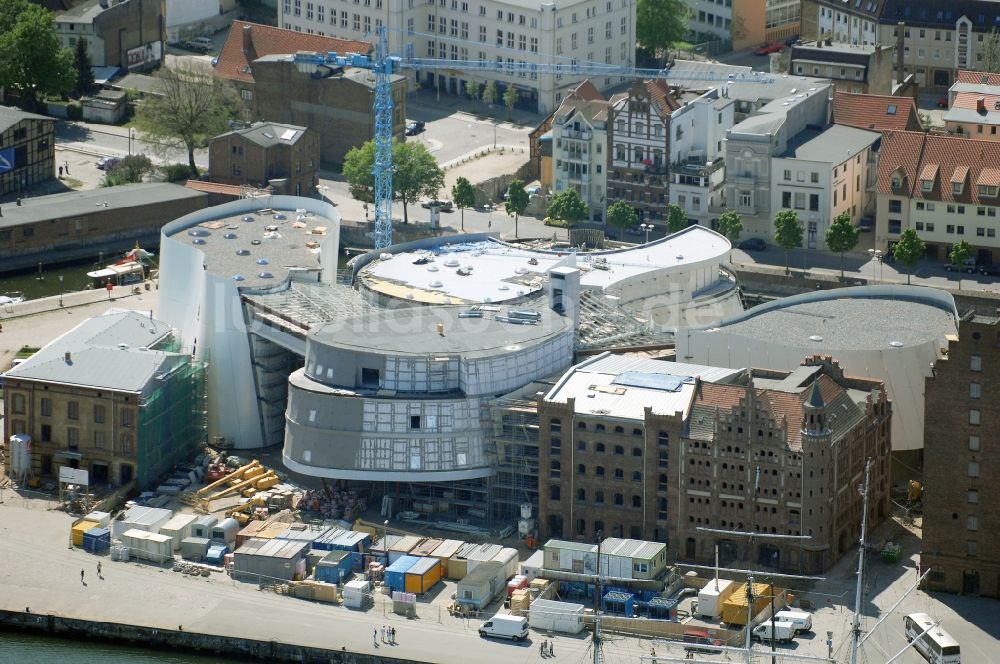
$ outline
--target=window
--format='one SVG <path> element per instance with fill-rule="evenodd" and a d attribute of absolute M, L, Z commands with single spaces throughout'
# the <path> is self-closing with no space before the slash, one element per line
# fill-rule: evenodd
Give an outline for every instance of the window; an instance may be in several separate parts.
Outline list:
<path fill-rule="evenodd" d="M 970 367 L 971 371 L 978 372 L 982 371 L 982 360 L 981 356 L 971 356 L 970 361 Z"/>
<path fill-rule="evenodd" d="M 967 491 L 967 504 L 978 504 L 978 490 L 972 489 Z"/>
<path fill-rule="evenodd" d="M 791 170 L 787 169 L 786 168 L 783 172 L 783 178 L 786 182 L 791 180 Z"/>
<path fill-rule="evenodd" d="M 642 480 L 642 475 L 641 471 L 633 471 L 632 474 L 632 481 L 639 482 L 643 481 Z"/>
<path fill-rule="evenodd" d="M 623 480 L 624 478 L 624 473 L 623 469 L 617 467 L 614 471 L 614 479 L 619 480 Z"/>
<path fill-rule="evenodd" d="M 585 475 L 586 473 L 586 466 L 583 464 L 578 464 L 577 469 L 577 474 L 581 475 Z"/>
<path fill-rule="evenodd" d="M 637 495 L 633 495 L 631 501 L 633 508 L 641 508 L 642 504 L 642 500 L 641 496 Z"/>
<path fill-rule="evenodd" d="M 105 423 L 106 419 L 106 407 L 102 404 L 94 404 L 94 423 Z"/>
<path fill-rule="evenodd" d="M 106 444 L 105 431 L 94 431 L 93 436 L 93 445 L 95 449 L 104 449 Z"/>
<path fill-rule="evenodd" d="M 71 420 L 79 420 L 79 403 L 75 401 L 71 401 L 67 403 L 67 418 Z"/>
<path fill-rule="evenodd" d="M 42 398 L 40 401 L 40 408 L 42 416 L 52 416 L 52 403 L 51 399 L 47 398 Z"/>
<path fill-rule="evenodd" d="M 561 496 L 561 487 L 558 485 L 549 485 L 549 499 L 555 501 L 560 500 Z"/>
<path fill-rule="evenodd" d="M 620 456 L 624 455 L 624 450 L 623 446 L 617 445 L 616 445 L 613 450 L 614 455 Z"/>
<path fill-rule="evenodd" d="M 623 494 L 619 493 L 614 493 L 614 505 L 619 506 L 624 506 L 624 498 Z"/>
<path fill-rule="evenodd" d="M 594 502 L 597 504 L 604 504 L 605 501 L 604 492 L 603 490 L 595 490 L 594 495 Z"/>
<path fill-rule="evenodd" d="M 131 433 L 124 433 L 120 435 L 119 443 L 120 449 L 120 454 L 131 454 L 133 447 L 133 441 Z"/>
<path fill-rule="evenodd" d="M 51 430 L 52 432 L 51 425 L 47 424 L 41 424 L 41 438 L 42 442 L 51 442 L 52 439 Z M 15 425 L 14 430 L 17 431 L 17 427 Z"/>
<path fill-rule="evenodd" d="M 967 473 L 969 477 L 979 477 L 979 465 L 977 461 L 968 461 Z"/>
<path fill-rule="evenodd" d="M 980 440 L 979 436 L 969 436 L 968 443 L 968 449 L 971 451 L 980 451 Z"/>
<path fill-rule="evenodd" d="M 552 418 L 549 423 L 549 431 L 552 433 L 556 433 L 561 432 L 561 420 L 558 418 Z"/>
<path fill-rule="evenodd" d="M 410 429 L 421 429 L 421 416 L 417 415 L 410 415 Z"/>
<path fill-rule="evenodd" d="M 550 478 L 555 479 L 559 479 L 561 475 L 561 465 L 559 461 L 553 461 L 550 465 L 549 474 Z"/>
<path fill-rule="evenodd" d="M 981 398 L 981 385 L 973 381 L 970 385 L 970 399 L 977 399 Z"/>
<path fill-rule="evenodd" d="M 977 556 L 977 542 L 974 540 L 968 540 L 966 544 L 966 552 L 968 556 Z"/>
<path fill-rule="evenodd" d="M 578 502 L 586 502 L 586 489 L 581 488 L 577 490 L 577 496 L 576 498 Z"/>
<path fill-rule="evenodd" d="M 902 201 L 897 199 L 890 199 L 889 204 L 889 213 L 901 213 L 902 209 Z"/>
<path fill-rule="evenodd" d="M 819 179 L 819 174 L 816 172 L 811 172 L 810 175 L 810 179 L 811 183 L 818 183 Z"/>
<path fill-rule="evenodd" d="M 79 429 L 74 427 L 68 427 L 67 430 L 67 442 L 69 450 L 74 450 L 78 449 L 79 445 Z"/>
<path fill-rule="evenodd" d="M 638 447 L 634 447 L 632 452 L 632 456 L 635 457 L 642 457 L 643 453 L 642 449 Z"/>
<path fill-rule="evenodd" d="M 981 411 L 974 409 L 970 409 L 969 414 L 969 424 L 974 425 L 979 425 L 981 417 Z"/>
<path fill-rule="evenodd" d="M 974 515 L 967 516 L 967 530 L 972 531 L 978 531 L 978 517 Z"/>
<path fill-rule="evenodd" d="M 599 477 L 601 477 L 605 476 L 605 468 L 602 466 L 596 466 L 595 469 L 595 475 Z"/>

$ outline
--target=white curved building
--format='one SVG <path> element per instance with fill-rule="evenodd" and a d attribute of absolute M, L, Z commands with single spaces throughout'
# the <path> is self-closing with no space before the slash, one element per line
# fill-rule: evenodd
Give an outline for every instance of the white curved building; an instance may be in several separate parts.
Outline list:
<path fill-rule="evenodd" d="M 676 336 L 677 361 L 722 367 L 754 367 L 792 371 L 805 358 L 813 355 L 832 356 L 848 375 L 883 380 L 893 405 L 892 438 L 893 451 L 919 450 L 923 448 L 924 400 L 924 381 L 948 347 L 948 338 L 957 338 L 958 314 L 952 296 L 942 291 L 916 286 L 869 286 L 810 292 L 761 305 L 713 325 L 678 330 Z"/>

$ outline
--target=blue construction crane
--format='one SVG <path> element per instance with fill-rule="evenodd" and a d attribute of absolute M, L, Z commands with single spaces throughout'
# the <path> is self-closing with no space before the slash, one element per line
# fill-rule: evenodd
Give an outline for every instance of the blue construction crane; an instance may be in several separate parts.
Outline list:
<path fill-rule="evenodd" d="M 371 70 L 375 73 L 374 190 L 375 223 L 373 235 L 376 250 L 392 245 L 392 223 L 393 177 L 392 148 L 393 106 L 391 91 L 391 75 L 404 70 L 438 70 L 442 69 L 487 72 L 502 74 L 548 74 L 578 76 L 582 75 L 639 79 L 677 79 L 685 81 L 774 83 L 774 77 L 758 72 L 734 74 L 721 74 L 710 71 L 687 70 L 672 74 L 670 69 L 636 68 L 573 60 L 567 63 L 539 63 L 481 60 L 452 60 L 393 56 L 388 53 L 388 34 L 386 26 L 378 28 L 378 40 L 374 58 L 364 54 L 330 52 L 323 54 L 299 53 L 294 56 L 295 62 L 340 67 L 353 67 Z"/>

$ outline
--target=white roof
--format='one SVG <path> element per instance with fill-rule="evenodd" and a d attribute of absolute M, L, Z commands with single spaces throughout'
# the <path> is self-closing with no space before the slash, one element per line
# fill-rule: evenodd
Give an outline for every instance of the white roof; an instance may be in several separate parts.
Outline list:
<path fill-rule="evenodd" d="M 724 236 L 699 226 L 692 226 L 666 238 L 625 249 L 598 252 L 574 253 L 534 250 L 491 240 L 458 244 L 442 244 L 433 248 L 395 253 L 388 259 L 375 259 L 360 271 L 359 276 L 369 289 L 403 299 L 446 304 L 501 302 L 524 297 L 544 288 L 549 270 L 563 266 L 580 268 L 583 289 L 607 289 L 622 281 L 648 272 L 724 258 L 732 246 Z M 472 268 L 467 276 L 458 274 L 459 268 Z M 432 262 L 414 264 L 420 259 Z M 599 263 L 608 269 L 595 268 Z"/>
<path fill-rule="evenodd" d="M 654 413 L 671 415 L 679 411 L 686 417 L 692 402 L 696 377 L 706 382 L 729 383 L 746 369 L 728 369 L 664 361 L 631 355 L 602 354 L 577 365 L 567 372 L 545 397 L 546 401 L 566 403 L 569 398 L 575 398 L 575 412 L 582 414 L 598 414 L 616 418 L 643 421 L 645 407 L 651 407 Z"/>

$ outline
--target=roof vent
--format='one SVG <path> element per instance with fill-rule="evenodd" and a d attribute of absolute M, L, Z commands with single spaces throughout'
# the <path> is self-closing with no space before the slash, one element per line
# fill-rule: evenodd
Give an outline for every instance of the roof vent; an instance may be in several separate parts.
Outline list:
<path fill-rule="evenodd" d="M 69 350 L 64 353 L 64 359 L 65 363 L 70 364 L 72 364 L 72 354 Z"/>
<path fill-rule="evenodd" d="M 899 341 L 894 340 L 889 342 L 889 346 L 893 348 L 901 348 L 903 345 L 903 343 Z"/>
<path fill-rule="evenodd" d="M 118 349 L 125 350 L 129 349 L 129 347 L 128 343 L 121 342 L 117 344 Z"/>
<path fill-rule="evenodd" d="M 809 336 L 809 339 L 814 342 L 821 342 L 823 341 L 823 337 L 819 335 L 813 335 Z"/>

